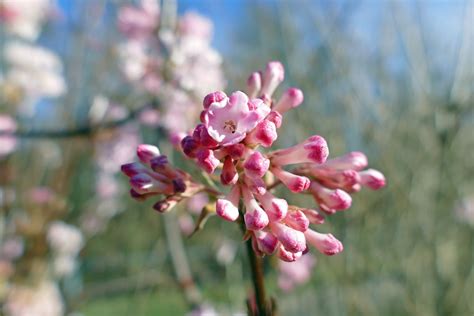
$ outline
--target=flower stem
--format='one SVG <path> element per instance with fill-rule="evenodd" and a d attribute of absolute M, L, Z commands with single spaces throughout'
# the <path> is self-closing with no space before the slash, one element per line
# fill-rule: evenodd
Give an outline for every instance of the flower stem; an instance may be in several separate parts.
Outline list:
<path fill-rule="evenodd" d="M 247 246 L 247 250 L 251 269 L 252 276 L 252 280 L 255 293 L 255 299 L 258 315 L 259 316 L 265 316 L 269 315 L 267 308 L 266 294 L 265 289 L 263 270 L 262 263 L 262 258 L 258 257 L 255 253 L 252 247 L 252 243 L 250 239 L 246 242 Z"/>
<path fill-rule="evenodd" d="M 256 255 L 253 249 L 251 239 L 246 241 L 247 250 L 250 266 L 252 276 L 252 280 L 255 296 L 256 312 L 257 312 L 256 316 L 264 316 L 271 315 L 267 307 L 266 295 L 262 262 L 262 258 Z M 245 223 L 241 219 L 240 224 L 241 229 L 244 234 L 246 233 L 246 228 Z M 249 307 L 249 316 L 252 316 L 252 305 L 250 302 Z M 240 212 L 241 218 L 243 218 L 242 205 L 240 207 Z"/>

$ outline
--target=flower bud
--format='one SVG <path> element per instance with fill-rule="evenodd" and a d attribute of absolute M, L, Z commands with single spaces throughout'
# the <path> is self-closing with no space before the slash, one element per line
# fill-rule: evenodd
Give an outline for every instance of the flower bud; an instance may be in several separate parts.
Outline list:
<path fill-rule="evenodd" d="M 351 206 L 352 200 L 350 195 L 344 191 L 340 189 L 333 190 L 324 187 L 315 181 L 313 181 L 310 186 L 310 190 L 313 196 L 317 202 L 320 206 L 322 210 L 330 214 L 336 211 L 345 210 Z"/>
<path fill-rule="evenodd" d="M 257 97 L 259 92 L 261 88 L 262 83 L 261 74 L 258 72 L 253 72 L 249 77 L 247 81 L 248 94 L 250 98 L 254 98 Z"/>
<path fill-rule="evenodd" d="M 286 248 L 282 245 L 280 245 L 280 246 L 278 249 L 278 257 L 282 260 L 286 262 L 293 262 L 300 258 L 303 254 L 302 252 L 293 253 L 285 249 Z"/>
<path fill-rule="evenodd" d="M 288 252 L 296 253 L 304 251 L 306 248 L 306 241 L 305 237 L 303 233 L 285 225 L 277 222 L 272 222 L 269 224 L 272 232 L 285 248 Z"/>
<path fill-rule="evenodd" d="M 302 211 L 298 210 L 294 211 L 292 211 L 288 212 L 287 216 L 285 217 L 284 222 L 286 224 L 290 227 L 298 231 L 303 232 L 307 230 L 309 226 L 309 221 L 308 219 Z"/>
<path fill-rule="evenodd" d="M 274 123 L 268 120 L 264 120 L 259 123 L 253 131 L 246 136 L 245 142 L 252 145 L 261 145 L 264 147 L 270 147 L 277 138 L 277 134 L 276 127 Z"/>
<path fill-rule="evenodd" d="M 283 95 L 276 105 L 271 109 L 278 112 L 281 114 L 283 114 L 289 110 L 298 106 L 303 102 L 304 98 L 303 93 L 300 89 L 294 88 L 288 88 Z"/>
<path fill-rule="evenodd" d="M 175 193 L 181 193 L 185 192 L 187 187 L 186 184 L 183 179 L 180 178 L 176 178 L 172 180 L 173 189 Z"/>
<path fill-rule="evenodd" d="M 181 147 L 185 155 L 191 158 L 195 158 L 196 156 L 197 151 L 199 147 L 199 143 L 191 136 L 185 136 L 181 141 Z"/>
<path fill-rule="evenodd" d="M 270 221 L 279 221 L 286 217 L 288 209 L 288 202 L 284 199 L 277 198 L 267 191 L 264 195 L 257 195 L 257 198 L 267 213 Z"/>
<path fill-rule="evenodd" d="M 308 158 L 314 162 L 320 164 L 325 162 L 329 154 L 328 146 L 326 141 L 322 136 L 316 135 L 307 139 L 303 146 L 303 147 L 308 153 Z"/>
<path fill-rule="evenodd" d="M 318 135 L 315 135 L 310 137 L 302 143 L 292 147 L 280 150 L 275 151 L 270 154 L 272 162 L 275 165 L 283 166 L 284 165 L 304 163 L 316 163 L 320 164 L 326 161 L 329 154 L 329 151 L 327 143 L 324 138 Z"/>
<path fill-rule="evenodd" d="M 236 183 L 239 177 L 236 169 L 232 159 L 229 155 L 225 159 L 222 171 L 220 176 L 221 182 L 222 184 L 227 185 L 232 185 Z"/>
<path fill-rule="evenodd" d="M 248 230 L 260 230 L 264 228 L 268 225 L 269 221 L 268 215 L 266 213 L 259 205 L 255 199 L 252 194 L 246 186 L 243 186 L 242 189 L 243 198 L 246 211 L 244 218 L 245 223 Z"/>
<path fill-rule="evenodd" d="M 160 155 L 160 151 L 159 150 L 156 146 L 145 144 L 140 144 L 137 148 L 137 155 L 141 162 L 145 164 L 149 164 L 150 160 Z"/>
<path fill-rule="evenodd" d="M 142 194 L 150 193 L 154 192 L 157 193 L 172 194 L 173 190 L 172 186 L 156 180 L 148 174 L 144 173 L 140 173 L 135 175 L 131 177 L 129 181 L 131 186 L 137 193 Z"/>
<path fill-rule="evenodd" d="M 218 199 L 216 203 L 216 212 L 219 216 L 228 221 L 236 221 L 239 216 L 238 206 L 240 197 L 240 191 L 239 186 L 235 185 L 231 190 L 225 198 Z"/>
<path fill-rule="evenodd" d="M 266 185 L 263 179 L 261 178 L 244 176 L 244 181 L 252 193 L 260 195 L 264 195 L 267 191 L 266 189 Z"/>
<path fill-rule="evenodd" d="M 265 255 L 260 249 L 256 237 L 252 235 L 251 243 L 253 251 L 254 251 L 257 256 L 262 257 Z"/>
<path fill-rule="evenodd" d="M 259 152 L 255 151 L 247 158 L 244 164 L 244 169 L 247 176 L 251 177 L 255 177 L 262 178 L 268 170 L 270 163 L 270 161 L 266 158 Z"/>
<path fill-rule="evenodd" d="M 309 187 L 311 182 L 310 181 L 307 177 L 296 175 L 286 171 L 280 168 L 275 167 L 271 169 L 271 171 L 274 175 L 288 187 L 292 192 L 297 193 L 307 190 Z"/>
<path fill-rule="evenodd" d="M 142 173 L 146 173 L 147 170 L 148 169 L 141 164 L 136 162 L 131 163 L 123 164 L 121 167 L 121 171 L 126 175 L 129 177 L 131 177 L 137 174 Z"/>
<path fill-rule="evenodd" d="M 343 247 L 342 243 L 331 234 L 325 234 L 319 233 L 310 229 L 308 229 L 304 234 L 309 244 L 310 244 L 324 254 L 330 256 L 337 254 L 343 251 Z"/>
<path fill-rule="evenodd" d="M 216 141 L 210 136 L 206 127 L 204 124 L 198 124 L 193 133 L 193 138 L 204 147 L 211 148 L 216 147 L 219 143 Z"/>
<path fill-rule="evenodd" d="M 385 186 L 386 181 L 384 175 L 380 172 L 374 169 L 369 169 L 359 172 L 359 173 L 361 180 L 361 184 L 374 190 L 377 190 Z"/>
<path fill-rule="evenodd" d="M 284 67 L 279 61 L 273 61 L 268 63 L 265 70 L 263 74 L 263 83 L 262 88 L 260 92 L 261 95 L 266 95 L 271 97 L 273 93 L 279 84 L 283 81 L 284 77 Z"/>
<path fill-rule="evenodd" d="M 210 94 L 206 95 L 203 101 L 203 105 L 205 109 L 209 108 L 209 107 L 212 103 L 219 102 L 220 102 L 227 98 L 227 96 L 224 92 L 220 91 L 215 91 L 217 92 L 208 93 Z"/>
<path fill-rule="evenodd" d="M 315 210 L 311 209 L 307 209 L 303 208 L 305 209 L 300 209 L 305 215 L 308 219 L 310 223 L 317 225 L 319 224 L 323 224 L 325 220 L 325 218 Z"/>
<path fill-rule="evenodd" d="M 212 150 L 202 148 L 202 149 L 198 150 L 197 154 L 196 155 L 198 165 L 204 170 L 208 173 L 213 173 L 219 164 L 220 163 L 218 159 L 214 157 L 214 154 Z"/>
<path fill-rule="evenodd" d="M 279 112 L 273 111 L 271 111 L 268 115 L 266 119 L 267 120 L 275 124 L 276 128 L 280 128 L 282 124 L 282 116 Z"/>
<path fill-rule="evenodd" d="M 345 170 L 350 169 L 354 170 L 359 171 L 367 167 L 368 163 L 367 157 L 361 152 L 351 152 L 342 156 L 331 159 L 325 162 L 322 167 L 326 168 L 330 168 L 340 170 Z"/>
<path fill-rule="evenodd" d="M 338 170 L 324 167 L 324 165 L 313 165 L 309 167 L 309 168 L 312 175 L 324 186 L 334 189 L 338 188 L 345 190 L 349 192 L 353 192 L 357 191 L 360 186 L 359 183 L 361 181 L 361 177 L 357 171 L 351 169 L 345 170 Z"/>
<path fill-rule="evenodd" d="M 265 254 L 270 255 L 274 253 L 277 247 L 278 243 L 278 239 L 271 233 L 263 231 L 255 231 L 254 234 L 254 239 L 256 242 L 257 246 L 259 250 L 260 251 Z"/>

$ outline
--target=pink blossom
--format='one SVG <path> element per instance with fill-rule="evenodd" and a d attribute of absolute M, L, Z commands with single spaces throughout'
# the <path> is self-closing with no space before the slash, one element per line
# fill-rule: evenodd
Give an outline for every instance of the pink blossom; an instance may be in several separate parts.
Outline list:
<path fill-rule="evenodd" d="M 306 248 L 306 241 L 305 237 L 303 233 L 290 227 L 280 223 L 276 221 L 270 223 L 270 227 L 272 232 L 277 238 L 285 248 L 288 251 L 294 253 L 303 252 Z"/>
<path fill-rule="evenodd" d="M 262 80 L 261 75 L 259 72 L 253 72 L 249 77 L 247 81 L 248 94 L 251 98 L 255 98 L 261 89 L 262 84 Z"/>
<path fill-rule="evenodd" d="M 359 171 L 367 167 L 368 163 L 367 157 L 361 152 L 351 152 L 342 156 L 328 160 L 320 167 L 335 169 L 340 170 L 345 170 L 349 169 Z"/>
<path fill-rule="evenodd" d="M 218 199 L 216 205 L 216 213 L 221 217 L 226 220 L 231 221 L 235 221 L 239 216 L 238 206 L 240 198 L 240 191 L 239 186 L 234 186 L 229 193 L 225 198 Z"/>
<path fill-rule="evenodd" d="M 224 196 L 216 192 L 216 214 L 227 221 L 236 221 L 242 211 L 246 230 L 245 238 L 251 238 L 251 244 L 256 254 L 261 256 L 275 253 L 283 261 L 292 262 L 297 260 L 308 251 L 307 242 L 325 254 L 332 255 L 342 251 L 343 245 L 330 234 L 323 234 L 313 231 L 309 226 L 323 224 L 325 219 L 317 210 L 290 205 L 287 200 L 276 196 L 271 191 L 281 183 L 294 193 L 308 193 L 313 195 L 321 210 L 329 214 L 350 207 L 352 199 L 349 193 L 357 192 L 363 186 L 380 187 L 384 181 L 381 173 L 371 170 L 361 171 L 367 166 L 367 159 L 362 153 L 354 152 L 344 156 L 327 160 L 329 153 L 328 144 L 322 136 L 315 135 L 292 147 L 278 150 L 262 150 L 263 147 L 271 148 L 283 123 L 283 114 L 301 104 L 303 100 L 303 93 L 294 87 L 287 90 L 277 103 L 271 97 L 284 77 L 284 68 L 279 62 L 270 62 L 263 72 L 254 72 L 248 80 L 248 91 L 251 98 L 239 91 L 228 97 L 222 92 L 211 93 L 204 97 L 200 120 L 191 133 L 181 139 L 181 151 L 202 169 L 210 174 L 210 179 L 215 180 L 219 179 L 214 173 L 220 170 L 220 183 L 231 186 L 230 191 Z M 122 166 L 124 173 L 131 177 L 132 196 L 137 199 L 145 199 L 154 194 L 165 194 L 165 198 L 155 203 L 154 208 L 163 213 L 182 199 L 193 195 L 186 186 L 192 183 L 190 179 L 180 178 L 178 174 L 167 173 L 158 168 L 161 164 L 161 157 L 151 158 L 152 170 L 161 174 L 155 175 L 145 168 L 132 164 Z M 180 179 L 183 189 L 174 181 L 166 179 Z M 158 187 L 157 193 L 149 189 Z M 159 188 L 155 182 L 166 186 Z M 240 203 L 244 209 L 239 210 Z"/>
<path fill-rule="evenodd" d="M 259 252 L 263 254 L 269 255 L 273 254 L 276 250 L 278 245 L 278 239 L 271 233 L 263 231 L 257 231 L 259 230 L 255 231 L 252 237 L 253 239 L 254 244 L 254 248 L 257 248 L 257 252 Z"/>
<path fill-rule="evenodd" d="M 303 254 L 303 252 L 298 252 L 296 253 L 288 251 L 283 245 L 280 245 L 278 249 L 278 253 L 277 254 L 279 258 L 283 261 L 288 262 L 293 262 L 299 259 Z"/>
<path fill-rule="evenodd" d="M 272 160 L 273 164 L 278 165 L 282 165 L 305 163 L 316 163 L 320 164 L 325 162 L 329 154 L 328 146 L 324 138 L 318 135 L 316 135 L 309 138 L 304 142 L 295 146 L 289 148 L 276 151 L 272 153 Z"/>
<path fill-rule="evenodd" d="M 261 204 L 269 217 L 271 221 L 279 221 L 287 216 L 288 208 L 288 204 L 286 200 L 278 198 L 273 195 L 268 191 L 262 195 L 257 195 L 257 199 Z"/>
<path fill-rule="evenodd" d="M 157 28 L 159 21 L 159 9 L 156 1 L 150 0 L 141 0 L 141 7 L 127 6 L 120 8 L 118 15 L 118 28 L 126 37 L 136 40 L 147 40 Z"/>
<path fill-rule="evenodd" d="M 364 186 L 368 187 L 374 190 L 377 190 L 385 186 L 386 181 L 384 175 L 380 172 L 376 170 L 372 169 L 369 169 L 359 172 L 360 179 L 360 183 Z"/>
<path fill-rule="evenodd" d="M 260 230 L 266 227 L 269 223 L 269 219 L 267 214 L 260 206 L 248 188 L 242 185 L 242 194 L 245 207 L 246 211 L 244 217 L 245 222 L 247 229 L 252 230 Z"/>
<path fill-rule="evenodd" d="M 289 88 L 283 95 L 276 105 L 273 108 L 273 110 L 278 112 L 281 114 L 285 113 L 285 112 L 298 106 L 303 102 L 304 98 L 303 93 L 300 89 L 294 88 Z"/>
<path fill-rule="evenodd" d="M 252 177 L 256 177 L 261 178 L 264 176 L 268 169 L 270 164 L 270 161 L 266 158 L 259 152 L 255 151 L 245 160 L 244 167 L 245 172 L 247 176 Z"/>
<path fill-rule="evenodd" d="M 310 187 L 310 191 L 315 199 L 318 203 L 323 211 L 329 213 L 333 213 L 336 211 L 344 210 L 348 209 L 351 205 L 352 199 L 349 194 L 339 188 L 334 190 L 326 188 L 316 182 L 312 182 Z"/>
<path fill-rule="evenodd" d="M 238 172 L 231 157 L 227 156 L 224 161 L 224 163 L 220 178 L 223 185 L 235 185 L 239 177 Z"/>
<path fill-rule="evenodd" d="M 306 216 L 305 213 L 300 210 L 293 210 L 295 211 L 290 211 L 284 219 L 284 223 L 290 227 L 296 230 L 303 232 L 305 232 L 309 227 L 310 222 Z"/>
<path fill-rule="evenodd" d="M 242 92 L 239 91 L 234 93 L 228 98 L 223 99 L 221 102 L 215 102 L 210 105 L 205 115 L 205 124 L 208 130 L 209 135 L 223 146 L 227 146 L 235 144 L 241 141 L 245 138 L 247 132 L 253 129 L 263 118 L 257 111 L 257 109 L 251 110 L 248 105 L 249 101 L 248 97 Z"/>
<path fill-rule="evenodd" d="M 292 192 L 297 193 L 304 191 L 308 189 L 310 185 L 310 181 L 307 177 L 296 175 L 290 172 L 284 170 L 278 167 L 273 167 L 271 170 L 273 174 L 289 188 Z"/>
<path fill-rule="evenodd" d="M 273 61 L 268 63 L 264 72 L 263 73 L 263 81 L 262 88 L 259 94 L 271 97 L 273 93 L 279 84 L 283 81 L 284 77 L 284 67 L 279 61 Z"/>
<path fill-rule="evenodd" d="M 264 147 L 270 147 L 277 138 L 278 137 L 275 123 L 267 119 L 265 119 L 257 125 L 255 129 L 246 136 L 245 142 L 251 145 L 261 145 Z"/>
<path fill-rule="evenodd" d="M 199 38 L 206 41 L 210 41 L 212 37 L 213 27 L 212 22 L 208 19 L 194 12 L 187 12 L 179 19 L 179 31 L 181 35 Z"/>

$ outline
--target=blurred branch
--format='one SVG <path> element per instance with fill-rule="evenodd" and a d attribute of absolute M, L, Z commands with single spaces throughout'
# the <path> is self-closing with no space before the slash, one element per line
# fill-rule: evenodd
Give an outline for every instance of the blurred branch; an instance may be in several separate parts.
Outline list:
<path fill-rule="evenodd" d="M 189 265 L 185 250 L 181 233 L 177 221 L 175 213 L 172 212 L 163 217 L 163 223 L 165 235 L 169 253 L 171 257 L 172 265 L 173 269 L 174 269 L 177 281 L 183 292 L 186 302 L 191 306 L 200 304 L 201 299 L 201 294 L 195 284 L 193 278 Z"/>
<path fill-rule="evenodd" d="M 133 121 L 135 119 L 145 110 L 151 107 L 156 107 L 156 101 L 129 112 L 129 114 L 124 118 L 113 121 L 96 124 L 87 125 L 80 127 L 70 129 L 56 130 L 18 130 L 14 132 L 0 131 L 0 136 L 13 136 L 21 138 L 58 138 L 81 137 L 87 137 L 95 134 L 101 131 L 109 129 L 114 129 L 122 126 L 129 122 Z"/>

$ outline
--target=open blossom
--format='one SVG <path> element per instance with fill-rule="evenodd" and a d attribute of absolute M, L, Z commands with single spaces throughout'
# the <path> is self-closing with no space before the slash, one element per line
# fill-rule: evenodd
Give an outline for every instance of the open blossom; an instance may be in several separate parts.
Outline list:
<path fill-rule="evenodd" d="M 172 134 L 186 132 L 194 127 L 195 122 L 200 112 L 200 100 L 210 91 L 214 89 L 221 89 L 225 86 L 225 82 L 222 70 L 222 58 L 211 46 L 213 26 L 210 20 L 194 12 L 187 12 L 178 18 L 176 30 L 160 29 L 159 20 L 160 9 L 156 6 L 157 0 L 142 0 L 138 6 L 125 5 L 120 9 L 118 17 L 118 28 L 123 33 L 127 40 L 119 46 L 118 50 L 121 58 L 121 68 L 127 79 L 143 91 L 158 98 L 160 107 L 147 112 L 147 116 L 140 116 L 141 121 L 147 124 L 160 125 L 164 127 Z M 178 119 L 181 124 L 175 124 Z"/>
<path fill-rule="evenodd" d="M 352 202 L 350 194 L 364 187 L 379 189 L 385 185 L 385 179 L 382 173 L 372 169 L 363 170 L 367 167 L 367 159 L 364 154 L 356 152 L 337 158 L 329 159 L 329 148 L 326 140 L 321 135 L 313 135 L 288 148 L 273 150 L 272 146 L 283 123 L 285 113 L 301 105 L 304 99 L 302 90 L 290 87 L 277 101 L 272 98 L 278 86 L 284 79 L 284 69 L 281 63 L 274 61 L 269 63 L 263 71 L 253 73 L 247 83 L 247 93 L 238 91 L 228 95 L 221 91 L 210 93 L 204 98 L 200 121 L 193 131 L 181 138 L 181 151 L 206 173 L 213 174 L 220 170 L 220 183 L 230 187 L 226 194 L 218 196 L 216 203 L 216 214 L 228 221 L 237 221 L 241 216 L 247 230 L 245 236 L 251 239 L 253 249 L 259 255 L 277 255 L 282 261 L 293 262 L 304 256 L 310 246 L 325 255 L 335 255 L 343 250 L 343 244 L 331 234 L 320 233 L 309 226 L 323 224 L 324 218 L 318 210 L 292 205 L 286 200 L 276 196 L 271 192 L 273 187 L 281 184 L 294 193 L 312 194 L 319 209 L 327 214 L 348 209 Z M 141 175 L 140 185 L 153 182 L 150 176 Z M 165 191 L 166 186 L 156 189 L 162 194 L 174 194 Z"/>
<path fill-rule="evenodd" d="M 50 224 L 47 234 L 47 238 L 49 243 L 51 247 L 54 252 L 63 255 L 69 255 L 76 256 L 82 248 L 84 244 L 83 236 L 79 229 L 74 226 L 65 223 L 60 221 L 56 221 Z"/>
<path fill-rule="evenodd" d="M 41 23 L 45 20 L 52 9 L 51 5 L 53 1 L 47 0 L 0 0 L 0 24 L 4 24 L 6 27 L 6 31 L 12 34 L 31 40 L 35 40 L 38 36 L 41 28 L 40 27 Z"/>
<path fill-rule="evenodd" d="M 159 18 L 160 10 L 158 5 L 158 1 L 152 0 L 142 0 L 139 7 L 127 5 L 120 8 L 118 15 L 118 27 L 121 32 L 129 38 L 135 40 L 140 41 L 149 39 L 157 29 L 159 22 Z"/>
<path fill-rule="evenodd" d="M 8 70 L 5 75 L 5 80 L 20 87 L 26 94 L 37 97 L 57 97 L 65 93 L 66 89 L 66 84 L 62 74 L 62 65 L 59 57 L 52 52 L 44 48 L 23 42 L 17 41 L 11 41 L 6 44 L 4 54 L 5 60 L 8 65 Z"/>

